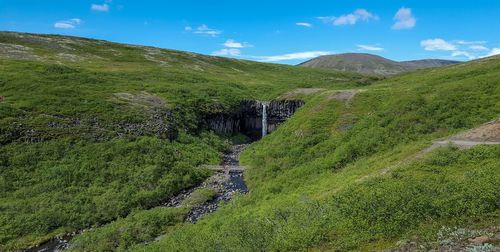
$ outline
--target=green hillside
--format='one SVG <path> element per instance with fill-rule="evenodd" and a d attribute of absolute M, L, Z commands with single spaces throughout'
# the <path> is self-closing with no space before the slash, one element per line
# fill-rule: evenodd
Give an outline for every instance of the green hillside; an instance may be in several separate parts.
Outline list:
<path fill-rule="evenodd" d="M 426 70 L 382 81 L 365 88 L 350 101 L 340 100 L 333 90 L 312 96 L 304 108 L 282 127 L 244 152 L 243 162 L 252 168 L 246 172 L 251 193 L 234 201 L 196 225 L 185 225 L 167 234 L 164 239 L 147 246 L 138 246 L 137 251 L 188 250 L 197 247 L 201 251 L 263 250 L 267 251 L 326 250 L 378 250 L 396 248 L 398 241 L 415 240 L 427 250 L 435 249 L 444 240 L 450 238 L 439 234 L 448 229 L 461 228 L 468 230 L 494 230 L 499 223 L 500 146 L 482 146 L 464 151 L 451 147 L 435 150 L 418 159 L 420 151 L 431 145 L 431 140 L 441 138 L 477 126 L 500 116 L 500 56 L 441 69 Z"/>
<path fill-rule="evenodd" d="M 500 56 L 442 68 L 430 69 L 379 80 L 357 74 L 227 59 L 153 48 L 134 46 L 70 37 L 6 33 L 0 33 L 0 169 L 0 251 L 29 247 L 56 235 L 92 228 L 71 241 L 73 251 L 135 250 L 140 251 L 220 251 L 379 250 L 395 248 L 410 240 L 430 250 L 453 238 L 452 229 L 461 228 L 475 234 L 494 232 L 499 223 L 500 145 L 478 146 L 466 151 L 450 146 L 422 153 L 434 141 L 500 118 Z M 228 140 L 200 126 L 198 119 L 205 113 L 227 110 L 243 99 L 269 100 L 277 97 L 302 98 L 307 104 L 276 131 L 247 148 L 242 156 L 249 193 L 240 195 L 195 224 L 184 223 L 183 219 L 191 206 L 210 199 L 210 193 L 199 192 L 198 202 L 178 208 L 154 208 L 162 201 L 210 176 L 209 171 L 195 168 L 203 164 L 217 164 L 220 160 L 218 153 L 228 147 Z"/>
<path fill-rule="evenodd" d="M 306 69 L 299 69 L 295 67 L 234 60 L 169 50 L 120 44 L 72 37 L 13 33 L 0 33 L 0 169 L 0 249 L 25 248 L 56 235 L 101 225 L 139 210 L 153 207 L 184 189 L 199 183 L 208 176 L 209 172 L 195 168 L 203 164 L 218 164 L 219 154 L 227 145 L 226 140 L 207 131 L 198 121 L 204 114 L 228 110 L 242 99 L 270 99 L 293 89 L 310 87 L 341 88 L 366 85 L 373 80 L 359 75 Z M 177 211 L 176 216 L 181 220 L 186 211 Z"/>
<path fill-rule="evenodd" d="M 78 127 L 80 131 L 91 130 L 98 121 L 101 134 L 108 136 L 110 131 L 116 131 L 116 127 L 106 127 L 112 123 L 140 121 L 151 114 L 146 112 L 169 110 L 173 113 L 173 117 L 180 113 L 186 125 L 192 120 L 190 110 L 194 108 L 202 113 L 216 109 L 224 110 L 243 99 L 271 99 L 290 90 L 301 87 L 336 87 L 368 84 L 371 79 L 352 74 L 298 68 L 290 66 L 266 64 L 247 61 L 242 61 L 169 50 L 112 43 L 101 41 L 70 37 L 8 33 L 0 33 L 1 90 L 4 100 L 1 105 L 2 116 L 0 120 L 28 118 L 20 131 L 40 127 L 42 132 L 35 130 L 36 137 L 44 139 L 64 132 L 47 132 L 45 125 L 48 121 L 57 120 L 61 124 L 72 124 L 67 120 L 79 120 Z M 10 133 L 2 131 L 0 142 L 10 142 L 12 137 Z"/>

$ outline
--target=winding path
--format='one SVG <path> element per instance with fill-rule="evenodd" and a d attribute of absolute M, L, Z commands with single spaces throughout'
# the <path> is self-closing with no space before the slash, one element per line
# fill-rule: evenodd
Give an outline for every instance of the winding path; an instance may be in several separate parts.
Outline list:
<path fill-rule="evenodd" d="M 476 128 L 468 130 L 462 133 L 460 133 L 449 138 L 444 140 L 437 140 L 432 143 L 434 144 L 422 152 L 427 153 L 435 149 L 444 146 L 451 145 L 455 146 L 461 149 L 468 149 L 478 145 L 495 145 L 500 144 L 500 119 L 499 119 L 486 123 Z"/>
<path fill-rule="evenodd" d="M 500 144 L 500 119 L 497 119 L 480 126 L 455 135 L 443 140 L 435 140 L 431 146 L 413 155 L 379 171 L 375 174 L 367 175 L 357 179 L 357 182 L 361 182 L 373 177 L 387 174 L 397 168 L 414 161 L 421 159 L 430 152 L 438 148 L 450 145 L 458 147 L 460 149 L 468 149 L 478 145 L 496 145 Z"/>

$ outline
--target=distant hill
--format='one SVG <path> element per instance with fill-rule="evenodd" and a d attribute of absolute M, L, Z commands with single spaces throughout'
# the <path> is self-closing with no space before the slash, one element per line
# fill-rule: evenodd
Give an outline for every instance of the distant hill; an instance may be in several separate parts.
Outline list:
<path fill-rule="evenodd" d="M 391 75 L 427 68 L 438 67 L 460 63 L 459 61 L 455 61 L 436 59 L 429 59 L 397 62 L 377 55 L 360 53 L 346 53 L 344 54 L 328 55 L 315 58 L 298 65 L 313 68 L 322 68 L 339 70 L 341 71 L 354 72 L 366 74 Z"/>

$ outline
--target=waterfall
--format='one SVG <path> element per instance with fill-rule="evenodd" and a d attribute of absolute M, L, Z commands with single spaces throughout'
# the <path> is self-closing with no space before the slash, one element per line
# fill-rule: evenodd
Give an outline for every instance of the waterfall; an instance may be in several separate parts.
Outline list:
<path fill-rule="evenodd" d="M 262 137 L 266 136 L 267 134 L 267 110 L 268 104 L 264 102 L 262 104 Z"/>

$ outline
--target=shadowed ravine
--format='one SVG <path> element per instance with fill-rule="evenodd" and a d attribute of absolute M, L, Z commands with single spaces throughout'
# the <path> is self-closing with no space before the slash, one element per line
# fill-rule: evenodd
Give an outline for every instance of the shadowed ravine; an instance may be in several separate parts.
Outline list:
<path fill-rule="evenodd" d="M 241 153 L 249 144 L 238 144 L 231 146 L 226 152 L 221 153 L 222 161 L 220 165 L 209 165 L 201 167 L 212 170 L 214 173 L 201 184 L 193 188 L 183 190 L 175 196 L 163 202 L 159 207 L 163 207 L 176 208 L 185 206 L 187 201 L 192 197 L 193 193 L 199 189 L 208 189 L 213 191 L 215 195 L 212 199 L 199 205 L 193 207 L 189 212 L 185 218 L 185 222 L 195 223 L 202 217 L 217 210 L 221 202 L 226 202 L 232 199 L 233 195 L 237 193 L 247 193 L 248 189 L 243 178 L 245 167 L 239 165 L 239 157 Z M 209 124 L 214 131 L 218 133 L 245 133 L 252 141 L 257 141 L 271 132 L 275 130 L 277 126 L 285 121 L 299 108 L 304 104 L 302 101 L 286 101 L 258 102 L 244 101 L 239 111 L 229 115 L 221 114 L 214 119 Z M 26 251 L 59 251 L 64 250 L 70 247 L 69 241 L 75 236 L 87 230 L 56 237 Z M 230 128 L 225 128 L 228 124 Z M 219 125 L 223 125 L 221 129 Z"/>

